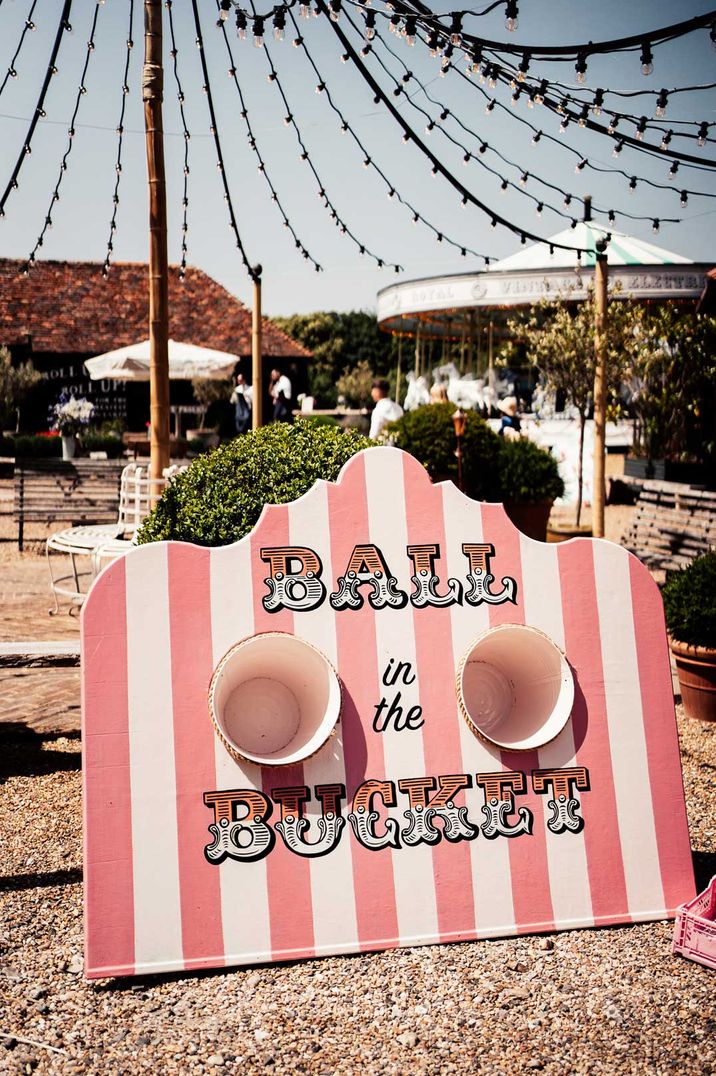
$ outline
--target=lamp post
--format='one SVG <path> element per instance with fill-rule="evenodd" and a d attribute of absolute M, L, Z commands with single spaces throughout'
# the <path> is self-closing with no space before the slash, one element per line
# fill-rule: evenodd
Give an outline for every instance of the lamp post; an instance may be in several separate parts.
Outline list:
<path fill-rule="evenodd" d="M 465 430 L 466 414 L 458 405 L 458 409 L 452 415 L 456 441 L 456 447 L 455 454 L 457 459 L 458 475 L 458 487 L 463 493 L 462 452 L 462 440 Z"/>

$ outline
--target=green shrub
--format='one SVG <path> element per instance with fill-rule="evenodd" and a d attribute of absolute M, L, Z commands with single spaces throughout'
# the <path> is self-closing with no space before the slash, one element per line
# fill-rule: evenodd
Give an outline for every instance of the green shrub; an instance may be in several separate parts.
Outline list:
<path fill-rule="evenodd" d="M 551 454 L 527 439 L 504 440 L 499 454 L 499 477 L 500 499 L 506 502 L 532 504 L 544 501 L 553 501 L 564 494 L 564 484 L 559 472 L 557 460 Z"/>
<path fill-rule="evenodd" d="M 293 425 L 275 423 L 240 437 L 198 458 L 172 482 L 137 535 L 140 543 L 171 539 L 207 546 L 225 545 L 237 541 L 252 529 L 266 503 L 285 503 L 296 499 L 309 490 L 317 479 L 335 480 L 346 461 L 357 452 L 374 443 L 353 430 L 345 431 L 301 419 Z"/>
<path fill-rule="evenodd" d="M 87 455 L 91 452 L 102 451 L 106 451 L 108 459 L 113 459 L 121 457 L 124 447 L 121 437 L 110 434 L 106 434 L 95 431 L 90 431 L 82 434 L 80 438 L 83 454 Z"/>
<path fill-rule="evenodd" d="M 61 457 L 62 451 L 61 436 L 16 435 L 16 436 L 0 438 L 0 456 L 6 456 L 20 458 L 48 458 Z"/>
<path fill-rule="evenodd" d="M 669 576 L 662 592 L 668 631 L 673 638 L 688 644 L 716 648 L 716 552 L 710 552 L 696 559 L 686 568 Z"/>
<path fill-rule="evenodd" d="M 450 478 L 457 483 L 457 460 L 455 454 L 456 443 L 452 416 L 457 408 L 451 403 L 427 405 L 406 413 L 403 417 L 387 427 L 387 432 L 393 444 L 411 453 L 424 465 L 434 482 Z M 465 493 L 478 500 L 499 500 L 498 467 L 501 440 L 475 412 L 467 412 L 463 439 L 463 481 Z"/>

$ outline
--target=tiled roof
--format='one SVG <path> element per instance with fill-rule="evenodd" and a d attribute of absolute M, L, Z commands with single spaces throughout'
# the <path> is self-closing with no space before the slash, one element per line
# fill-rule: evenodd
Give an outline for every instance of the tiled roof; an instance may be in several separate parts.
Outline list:
<path fill-rule="evenodd" d="M 37 261 L 28 276 L 20 275 L 21 261 L 0 258 L 0 345 L 26 343 L 30 335 L 34 353 L 98 354 L 148 338 L 148 265 L 141 263 L 114 263 L 106 280 L 102 275 L 99 262 Z M 179 279 L 177 267 L 170 267 L 170 338 L 245 356 L 251 354 L 251 312 L 240 301 L 200 269 L 188 267 L 183 284 Z M 262 348 L 264 355 L 289 358 L 309 358 L 311 352 L 263 319 Z"/>

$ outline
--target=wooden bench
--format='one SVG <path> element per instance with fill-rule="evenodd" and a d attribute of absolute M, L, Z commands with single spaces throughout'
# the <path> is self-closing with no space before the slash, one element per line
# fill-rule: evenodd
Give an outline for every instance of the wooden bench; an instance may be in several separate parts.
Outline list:
<path fill-rule="evenodd" d="M 633 518 L 622 538 L 622 544 L 635 554 L 650 568 L 669 571 L 682 568 L 698 556 L 716 547 L 716 493 L 687 485 L 652 480 L 644 482 Z"/>
<path fill-rule="evenodd" d="M 15 460 L 13 514 L 18 526 L 18 549 L 23 550 L 25 523 L 30 522 L 52 523 L 65 522 L 73 525 L 116 522 L 123 461 L 100 461 L 85 459 L 66 461 L 55 459 L 27 459 L 19 458 Z"/>

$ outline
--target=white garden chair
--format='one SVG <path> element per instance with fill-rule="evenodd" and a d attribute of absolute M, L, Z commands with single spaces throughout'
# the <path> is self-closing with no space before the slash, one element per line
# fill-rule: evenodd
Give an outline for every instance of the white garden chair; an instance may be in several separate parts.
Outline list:
<path fill-rule="evenodd" d="M 123 469 L 120 480 L 120 492 L 117 522 L 109 524 L 85 525 L 67 528 L 52 535 L 47 539 L 45 548 L 50 578 L 50 586 L 56 606 L 49 610 L 50 616 L 60 612 L 59 598 L 69 601 L 69 612 L 82 605 L 92 582 L 105 563 L 126 552 L 132 545 L 137 532 L 152 507 L 171 479 L 184 468 L 174 465 L 166 469 L 161 479 L 150 479 L 148 465 L 132 462 Z M 69 558 L 69 571 L 55 576 L 52 554 L 62 554 Z"/>

